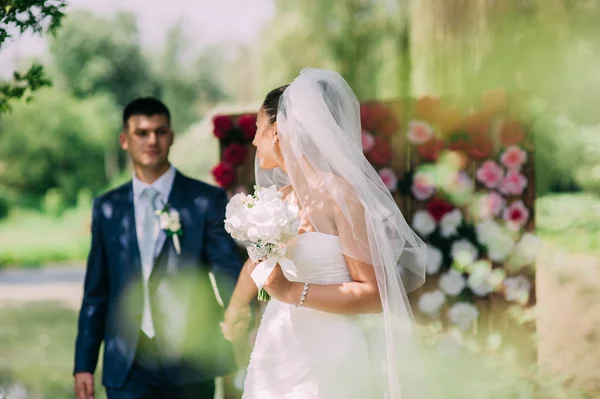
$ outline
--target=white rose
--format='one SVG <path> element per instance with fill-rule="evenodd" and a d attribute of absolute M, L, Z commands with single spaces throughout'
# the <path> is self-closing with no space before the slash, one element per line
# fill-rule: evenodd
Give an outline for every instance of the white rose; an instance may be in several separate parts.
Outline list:
<path fill-rule="evenodd" d="M 418 304 L 419 311 L 430 316 L 435 316 L 439 314 L 439 312 L 446 301 L 445 295 L 439 290 L 435 290 L 435 291 L 422 294 L 419 299 Z"/>
<path fill-rule="evenodd" d="M 497 291 L 501 288 L 506 277 L 506 272 L 505 270 L 500 268 L 495 268 L 497 269 L 493 269 L 489 276 L 488 280 L 489 284 L 493 291 Z"/>
<path fill-rule="evenodd" d="M 469 329 L 477 319 L 479 316 L 479 312 L 476 306 L 470 303 L 460 302 L 450 307 L 448 311 L 448 316 L 451 321 L 464 331 Z"/>
<path fill-rule="evenodd" d="M 470 265 L 477 259 L 478 255 L 478 251 L 476 247 L 469 241 L 465 239 L 454 241 L 451 247 L 451 256 L 453 260 L 461 265 L 466 266 Z"/>
<path fill-rule="evenodd" d="M 439 280 L 439 286 L 443 292 L 445 292 L 447 295 L 454 296 L 458 295 L 464 288 L 466 285 L 465 279 L 462 274 L 453 269 L 452 269 L 445 273 Z"/>
<path fill-rule="evenodd" d="M 510 277 L 505 279 L 504 283 L 504 287 L 505 297 L 507 301 L 515 302 L 525 305 L 528 301 L 531 288 L 531 284 L 528 279 L 524 276 L 519 276 L 515 277 Z"/>
<path fill-rule="evenodd" d="M 492 290 L 492 286 L 490 285 L 491 265 L 488 261 L 479 261 L 474 264 L 471 268 L 467 284 L 473 293 L 478 296 L 483 297 L 488 295 Z"/>
<path fill-rule="evenodd" d="M 432 233 L 436 227 L 436 223 L 432 216 L 428 212 L 423 210 L 419 210 L 414 214 L 412 224 L 414 230 L 422 236 L 425 237 Z"/>
<path fill-rule="evenodd" d="M 486 244 L 501 233 L 501 228 L 499 224 L 492 220 L 486 220 L 481 222 L 476 225 L 476 231 L 477 239 L 481 244 Z"/>
<path fill-rule="evenodd" d="M 443 255 L 441 251 L 437 248 L 431 245 L 427 245 L 426 264 L 426 268 L 427 274 L 432 275 L 437 274 L 441 267 L 443 260 Z"/>
<path fill-rule="evenodd" d="M 181 229 L 181 225 L 179 221 L 177 220 L 170 220 L 168 228 L 169 231 L 177 232 L 178 231 Z"/>
<path fill-rule="evenodd" d="M 495 262 L 500 262 L 507 258 L 511 252 L 514 246 L 514 242 L 511 236 L 504 232 L 500 232 L 499 234 L 494 237 L 486 243 L 488 248 L 488 254 L 490 259 Z"/>
<path fill-rule="evenodd" d="M 163 230 L 168 229 L 170 222 L 169 216 L 168 213 L 164 212 L 160 214 L 159 223 L 161 229 Z"/>
<path fill-rule="evenodd" d="M 180 220 L 180 215 L 178 211 L 173 209 L 172 208 L 169 212 L 169 215 L 170 219 L 179 222 Z"/>
<path fill-rule="evenodd" d="M 448 238 L 457 234 L 457 228 L 461 225 L 463 218 L 461 211 L 458 209 L 454 209 L 454 210 L 445 214 L 442 218 L 440 222 L 440 234 L 444 237 Z"/>

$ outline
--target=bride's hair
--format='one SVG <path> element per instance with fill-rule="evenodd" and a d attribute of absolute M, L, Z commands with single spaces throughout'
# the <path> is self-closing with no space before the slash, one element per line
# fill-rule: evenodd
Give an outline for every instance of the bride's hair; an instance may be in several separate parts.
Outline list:
<path fill-rule="evenodd" d="M 270 122 L 272 123 L 276 122 L 280 99 L 286 89 L 290 85 L 285 85 L 272 90 L 266 95 L 266 96 L 261 107 L 269 118 Z"/>

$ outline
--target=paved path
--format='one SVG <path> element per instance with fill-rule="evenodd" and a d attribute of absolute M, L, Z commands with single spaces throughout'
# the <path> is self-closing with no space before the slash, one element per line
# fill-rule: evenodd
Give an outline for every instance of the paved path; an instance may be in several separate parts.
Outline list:
<path fill-rule="evenodd" d="M 58 265 L 40 269 L 16 269 L 0 270 L 0 308 L 22 304 L 34 301 L 58 301 L 71 308 L 76 309 L 80 306 L 84 273 L 84 268 L 79 265 Z"/>

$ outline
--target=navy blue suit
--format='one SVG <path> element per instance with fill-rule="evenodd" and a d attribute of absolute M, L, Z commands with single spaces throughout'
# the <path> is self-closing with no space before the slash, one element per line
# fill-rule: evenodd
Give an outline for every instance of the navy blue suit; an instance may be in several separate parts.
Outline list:
<path fill-rule="evenodd" d="M 209 272 L 213 275 L 220 295 L 226 307 L 242 267 L 235 243 L 223 228 L 227 196 L 223 190 L 189 178 L 177 172 L 172 187 L 168 204 L 180 214 L 183 233 L 180 237 L 181 253 L 177 255 L 171 237 L 163 241 L 162 248 L 157 248 L 157 255 L 149 280 L 150 301 L 156 334 L 154 339 L 166 379 L 174 386 L 199 383 L 232 372 L 235 368 L 231 345 L 222 337 L 218 323 L 223 319 L 223 309 L 219 304 L 212 289 Z M 130 182 L 95 199 L 93 206 L 91 250 L 88 257 L 83 299 L 79 317 L 76 343 L 74 372 L 95 372 L 101 344 L 104 341 L 103 372 L 102 383 L 108 388 L 120 388 L 127 382 L 138 348 L 141 332 L 140 327 L 143 308 L 142 273 L 136 232 L 132 183 Z"/>

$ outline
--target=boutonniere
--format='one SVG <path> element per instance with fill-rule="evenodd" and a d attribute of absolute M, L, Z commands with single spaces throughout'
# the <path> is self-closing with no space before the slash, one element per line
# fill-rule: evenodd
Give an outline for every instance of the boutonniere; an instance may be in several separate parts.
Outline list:
<path fill-rule="evenodd" d="M 159 220 L 160 228 L 165 231 L 168 237 L 172 237 L 174 246 L 176 251 L 178 255 L 181 253 L 181 249 L 179 240 L 179 236 L 182 236 L 183 234 L 179 213 L 175 210 L 170 208 L 170 204 L 165 204 L 163 208 L 155 211 L 156 215 L 158 215 L 160 219 Z"/>

